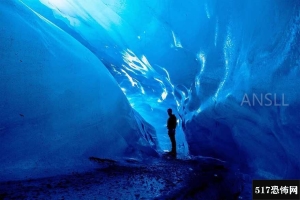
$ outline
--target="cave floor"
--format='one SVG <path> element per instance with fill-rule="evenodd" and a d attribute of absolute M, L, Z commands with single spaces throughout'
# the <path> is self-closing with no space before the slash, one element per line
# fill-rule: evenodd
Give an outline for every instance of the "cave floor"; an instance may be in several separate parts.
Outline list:
<path fill-rule="evenodd" d="M 223 162 L 212 159 L 203 158 L 199 159 L 176 159 L 166 154 L 161 157 L 145 164 L 136 162 L 127 164 L 121 163 L 98 162 L 95 159 L 96 164 L 96 170 L 88 172 L 57 176 L 48 178 L 1 182 L 0 185 L 0 199 L 127 199 L 210 199 L 251 199 L 251 181 L 248 176 L 230 168 Z"/>

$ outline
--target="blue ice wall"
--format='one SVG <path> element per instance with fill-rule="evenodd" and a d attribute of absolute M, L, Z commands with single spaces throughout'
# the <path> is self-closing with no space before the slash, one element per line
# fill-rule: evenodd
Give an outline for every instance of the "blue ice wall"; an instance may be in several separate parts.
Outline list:
<path fill-rule="evenodd" d="M 139 114 L 130 107 L 129 103 L 114 79 L 105 67 L 87 48 L 43 17 L 35 13 L 19 1 L 1 1 L 0 8 L 1 33 L 0 58 L 0 138 L 1 142 L 0 155 L 0 180 L 38 177 L 84 170 L 93 167 L 88 159 L 92 156 L 116 159 L 124 157 L 133 157 L 142 159 L 144 155 L 151 156 L 155 155 L 156 143 L 155 130 L 141 118 Z"/>
<path fill-rule="evenodd" d="M 159 144 L 162 149 L 168 149 L 169 145 L 165 127 L 166 111 L 168 107 L 176 108 L 180 126 L 177 131 L 178 147 L 180 152 L 219 158 L 237 164 L 244 169 L 251 170 L 257 177 L 272 178 L 300 178 L 300 140 L 299 89 L 299 74 L 300 2 L 296 0 L 267 0 L 241 1 L 235 0 L 221 1 L 213 0 L 167 1 L 151 0 L 133 1 L 129 0 L 121 1 L 104 0 L 100 1 L 56 0 L 43 0 L 39 1 L 23 0 L 26 5 L 58 26 L 88 49 L 102 62 L 118 83 L 120 88 L 134 108 L 155 128 Z"/>

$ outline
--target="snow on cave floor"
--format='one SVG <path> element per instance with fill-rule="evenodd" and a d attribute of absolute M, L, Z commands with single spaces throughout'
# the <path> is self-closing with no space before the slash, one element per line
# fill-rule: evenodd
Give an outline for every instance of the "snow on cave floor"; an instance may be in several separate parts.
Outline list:
<path fill-rule="evenodd" d="M 95 170 L 88 172 L 69 175 L 64 175 L 46 178 L 17 181 L 12 181 L 0 182 L 0 199 L 127 199 L 219 199 L 251 199 L 251 181 L 248 176 L 232 169 L 223 162 L 211 159 L 203 158 L 186 159 L 182 158 L 175 159 L 167 154 L 166 154 L 147 163 L 118 162 L 114 163 L 106 162 L 95 162 Z"/>

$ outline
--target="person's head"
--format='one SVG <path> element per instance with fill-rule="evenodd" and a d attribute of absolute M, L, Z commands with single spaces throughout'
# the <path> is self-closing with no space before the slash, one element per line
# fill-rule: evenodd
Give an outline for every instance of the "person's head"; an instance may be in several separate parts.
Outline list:
<path fill-rule="evenodd" d="M 172 114 L 172 109 L 170 107 L 167 111 L 169 116 Z"/>

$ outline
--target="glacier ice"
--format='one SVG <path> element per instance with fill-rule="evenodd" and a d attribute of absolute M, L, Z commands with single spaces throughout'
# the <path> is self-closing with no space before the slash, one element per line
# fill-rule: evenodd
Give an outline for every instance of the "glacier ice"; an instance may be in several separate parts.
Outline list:
<path fill-rule="evenodd" d="M 91 167 L 88 161 L 89 156 L 112 158 L 127 156 L 140 157 L 144 155 L 155 155 L 156 143 L 155 132 L 130 106 L 127 100 L 114 79 L 100 61 L 87 49 L 59 28 L 40 15 L 34 13 L 20 2 L 7 2 L 0 3 L 2 28 L 0 52 L 1 56 L 0 89 L 0 134 L 1 138 L 0 159 L 0 173 L 1 179 L 8 179 L 38 176 L 48 176 L 53 174 L 70 172 L 75 170 L 79 171 Z M 144 126 L 143 130 L 138 126 Z"/>
<path fill-rule="evenodd" d="M 1 83 L 0 94 L 7 95 L 14 91 L 20 94 L 30 94 L 26 103 L 22 103 L 20 96 L 15 101 L 0 104 L 2 119 L 0 132 L 3 137 L 8 130 L 4 127 L 16 120 L 20 123 L 24 120 L 32 106 L 26 106 L 27 112 L 20 113 L 19 108 L 26 104 L 40 106 L 45 116 L 53 106 L 46 107 L 35 101 L 36 97 L 48 101 L 63 96 L 67 102 L 69 98 L 67 93 L 61 94 L 70 84 L 79 96 L 72 105 L 60 101 L 60 112 L 71 117 L 68 123 L 72 125 L 79 121 L 89 123 L 95 122 L 92 117 L 97 109 L 102 117 L 125 117 L 130 125 L 128 131 L 124 133 L 127 145 L 120 145 L 124 148 L 130 146 L 140 149 L 167 149 L 169 144 L 165 128 L 166 112 L 167 107 L 177 108 L 176 114 L 180 120 L 177 135 L 180 151 L 191 155 L 212 157 L 235 163 L 245 170 L 253 172 L 255 177 L 272 178 L 300 178 L 300 138 L 299 113 L 300 105 L 298 101 L 300 94 L 297 88 L 299 84 L 300 48 L 300 4 L 298 0 L 283 1 L 279 0 L 251 1 L 222 1 L 192 0 L 188 2 L 150 0 L 134 1 L 100 0 L 83 1 L 75 0 L 14 0 L 15 4 L 19 4 L 37 14 L 40 19 L 24 9 L 18 10 L 11 5 L 1 2 L 2 18 L 10 14 L 20 18 L 6 19 L 6 25 L 13 24 L 7 31 L 25 30 L 23 34 L 15 33 L 13 40 L 8 40 L 10 33 L 2 32 L 5 46 L 1 44 L 2 63 L 9 62 L 9 66 L 16 66 L 13 59 L 16 49 L 28 59 L 33 59 L 59 71 L 31 71 L 35 76 L 22 77 L 16 82 L 10 78 L 14 74 L 3 74 L 9 72 L 22 74 L 17 67 L 14 71 L 7 67 L 1 70 L 1 76 L 7 77 Z M 277 94 L 278 99 L 272 99 L 272 106 L 252 105 L 240 105 L 245 94 L 250 96 L 264 94 Z M 40 86 L 36 91 L 44 91 L 42 98 L 29 91 L 29 84 L 37 80 Z M 35 52 L 48 52 L 44 59 L 36 58 L 40 53 L 29 54 L 25 44 L 30 44 Z M 82 116 L 68 109 L 78 103 L 78 107 L 88 101 L 88 107 L 80 108 Z M 95 98 L 95 93 L 99 99 L 109 99 L 103 106 L 90 102 L 89 98 Z M 68 125 L 63 116 L 51 127 L 57 129 Z M 37 43 L 28 40 L 26 31 L 33 30 Z M 85 147 L 101 154 L 102 150 L 88 142 Z M 133 141 L 128 138 L 133 129 L 137 135 Z M 107 124 L 107 133 L 115 129 L 113 124 Z M 14 41 L 19 41 L 19 45 L 6 48 Z M 58 68 L 65 64 L 72 64 L 72 68 Z M 61 58 L 61 49 L 65 49 L 66 58 Z M 119 106 L 114 111 L 110 105 L 114 103 Z M 123 150 L 119 149 L 112 155 L 120 155 Z M 24 116 L 14 116 L 12 111 L 18 112 Z M 75 77 L 79 85 L 71 84 Z M 130 107 L 122 94 L 127 96 Z M 90 61 L 85 60 L 83 55 L 89 57 Z M 101 72 L 101 79 L 95 75 Z M 39 121 L 31 120 L 35 123 L 41 125 Z M 104 80 L 107 87 L 101 86 Z M 68 58 L 75 59 L 72 63 Z M 39 77 L 40 72 L 45 77 Z M 288 103 L 283 107 L 282 102 Z M 37 67 L 37 63 L 30 63 Z M 103 90 L 108 92 L 99 94 Z M 280 106 L 275 105 L 276 100 Z M 143 118 L 149 123 L 143 122 Z"/>

